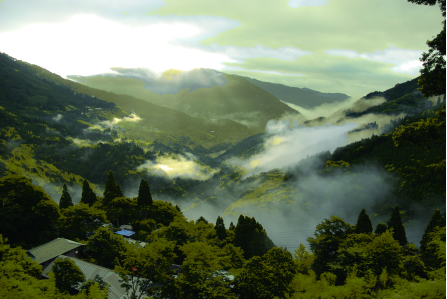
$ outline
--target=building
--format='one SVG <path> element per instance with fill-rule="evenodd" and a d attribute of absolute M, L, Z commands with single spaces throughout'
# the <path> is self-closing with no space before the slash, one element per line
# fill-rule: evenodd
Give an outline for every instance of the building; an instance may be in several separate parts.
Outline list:
<path fill-rule="evenodd" d="M 27 251 L 27 255 L 33 260 L 39 263 L 42 267 L 42 271 L 48 267 L 55 259 L 61 255 L 78 258 L 78 251 L 77 249 L 81 246 L 85 245 L 74 241 L 62 238 L 58 238 L 54 240 L 34 248 Z"/>
<path fill-rule="evenodd" d="M 85 245 L 74 241 L 62 238 L 58 238 L 54 240 L 34 248 L 27 251 L 27 255 L 33 260 L 42 265 L 42 279 L 48 279 L 54 262 L 57 258 L 67 258 L 72 260 L 84 274 L 86 280 L 94 280 L 95 276 L 99 275 L 105 282 L 109 284 L 109 299 L 123 299 L 127 298 L 125 288 L 121 287 L 120 278 L 118 274 L 112 270 L 89 262 L 84 261 L 79 258 L 78 251 L 79 247 Z M 213 277 L 222 276 L 224 281 L 230 281 L 234 280 L 234 276 L 229 271 L 219 270 L 212 274 Z M 177 275 L 172 275 L 173 278 L 177 278 L 182 272 L 180 265 L 172 264 L 170 269 Z M 149 243 L 142 242 L 128 238 L 123 238 L 128 242 L 134 243 L 137 242 L 144 247 Z M 161 286 L 161 284 L 150 282 L 149 287 Z M 75 287 L 73 291 L 75 293 L 80 291 L 79 287 Z M 229 288 L 234 288 L 231 284 Z"/>

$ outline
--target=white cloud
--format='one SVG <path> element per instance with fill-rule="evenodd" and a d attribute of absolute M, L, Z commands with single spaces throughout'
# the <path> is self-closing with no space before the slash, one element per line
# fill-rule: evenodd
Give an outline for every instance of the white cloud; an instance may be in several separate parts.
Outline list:
<path fill-rule="evenodd" d="M 297 76 L 305 76 L 301 74 L 288 73 L 284 73 L 276 71 L 268 71 L 255 69 L 251 70 L 242 68 L 243 67 L 235 66 L 225 66 L 220 69 L 220 71 L 224 72 L 227 71 L 239 71 L 256 72 L 272 74 L 278 75 Z"/>
<path fill-rule="evenodd" d="M 330 49 L 325 51 L 327 54 L 332 55 L 344 56 L 346 57 L 353 58 L 360 57 L 369 60 L 382 62 L 392 64 L 397 64 L 397 66 L 389 68 L 393 71 L 397 73 L 403 73 L 411 75 L 419 75 L 419 71 L 422 67 L 422 62 L 418 61 L 424 51 L 420 50 L 404 49 L 400 48 L 390 45 L 390 49 L 381 50 L 377 50 L 371 53 L 364 53 L 360 54 L 355 51 L 351 50 L 341 49 Z"/>

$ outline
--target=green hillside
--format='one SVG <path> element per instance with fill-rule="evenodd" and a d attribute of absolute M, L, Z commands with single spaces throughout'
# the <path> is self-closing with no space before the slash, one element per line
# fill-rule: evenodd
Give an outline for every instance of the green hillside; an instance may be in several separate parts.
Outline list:
<path fill-rule="evenodd" d="M 195 89 L 194 85 L 168 94 L 158 94 L 151 90 L 151 86 L 141 79 L 117 75 L 109 76 L 105 75 L 97 76 L 68 76 L 86 86 L 120 94 L 126 94 L 162 106 L 202 119 L 213 121 L 225 119 L 230 119 L 238 123 L 248 126 L 254 134 L 264 132 L 266 123 L 270 120 L 281 117 L 285 113 L 296 115 L 297 111 L 282 103 L 270 93 L 252 84 L 245 79 L 240 77 L 225 74 L 221 77 L 227 82 L 223 85 L 214 85 L 210 87 L 203 87 Z M 175 78 L 167 81 L 173 85 L 177 84 Z M 162 77 L 157 79 L 165 84 L 166 78 Z M 215 73 L 213 70 L 201 70 L 205 72 Z M 190 72 L 183 72 L 188 76 Z"/>
<path fill-rule="evenodd" d="M 134 111 L 142 119 L 136 122 L 122 122 L 117 125 L 126 131 L 126 138 L 133 139 L 140 139 L 148 143 L 156 141 L 169 145 L 176 150 L 185 149 L 202 154 L 209 153 L 208 149 L 219 151 L 240 140 L 254 134 L 247 126 L 227 119 L 212 121 L 192 117 L 186 114 L 162 107 L 134 97 L 88 87 L 62 78 L 38 66 L 19 61 L 13 61 L 6 54 L 2 54 L 2 71 L 7 77 L 8 84 L 13 84 L 13 87 L 3 89 L 2 99 L 20 97 L 20 101 L 14 104 L 11 109 L 20 109 L 17 105 L 22 104 L 39 105 L 39 100 L 28 100 L 33 96 L 43 96 L 42 101 L 51 105 L 59 104 L 58 108 L 63 109 L 57 95 L 50 96 L 54 89 L 59 93 L 63 93 L 65 98 L 77 97 L 83 100 L 74 107 L 72 113 L 77 112 L 77 118 L 89 123 L 101 120 L 113 121 L 114 117 L 120 119 Z M 85 107 L 96 108 L 90 102 L 91 98 L 100 99 L 114 110 L 94 111 L 89 110 Z M 15 88 L 25 91 L 23 95 L 12 93 Z M 66 110 L 48 110 L 49 114 L 56 114 Z M 46 109 L 44 104 L 36 107 Z M 180 139 L 184 140 L 185 144 L 179 142 Z M 24 85 L 22 81 L 29 82 Z M 49 91 L 50 85 L 53 90 Z M 31 87 L 36 88 L 30 91 Z M 1 83 L 6 84 L 6 80 Z M 70 90 L 73 94 L 69 95 Z"/>
<path fill-rule="evenodd" d="M 301 88 L 286 86 L 282 84 L 273 83 L 260 81 L 259 80 L 243 76 L 238 76 L 261 88 L 270 93 L 280 100 L 308 109 L 327 103 L 341 102 L 349 98 L 347 95 L 339 93 L 324 93 L 316 91 L 306 88 Z M 237 76 L 236 74 L 231 76 Z"/>

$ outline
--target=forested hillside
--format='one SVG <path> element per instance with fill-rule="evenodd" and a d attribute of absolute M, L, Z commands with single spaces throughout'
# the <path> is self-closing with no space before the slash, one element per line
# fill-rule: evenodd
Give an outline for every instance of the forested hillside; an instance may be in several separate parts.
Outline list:
<path fill-rule="evenodd" d="M 215 125 L 234 128 L 236 137 L 208 135 L 200 126 L 205 124 L 179 112 L 160 109 L 187 122 L 189 134 L 172 134 L 160 121 L 159 130 L 142 131 L 137 120 L 146 114 L 114 104 L 138 99 L 83 87 L 44 72 L 46 80 L 35 72 L 39 68 L 0 54 L 0 264 L 0 292 L 1 296 L 18 295 L 18 290 L 30 298 L 69 298 L 60 276 L 38 281 L 40 266 L 26 256 L 25 251 L 60 237 L 85 244 L 80 253 L 83 260 L 114 270 L 124 278 L 132 267 L 138 268 L 138 278 L 125 282 L 131 288 L 143 277 L 159 283 L 164 287 L 146 292 L 146 296 L 153 296 L 159 291 L 163 297 L 183 298 L 188 294 L 210 298 L 306 298 L 322 297 L 351 298 L 387 298 L 406 294 L 418 298 L 445 298 L 445 101 L 432 107 L 414 91 L 414 81 L 386 91 L 387 103 L 371 108 L 368 113 L 389 114 L 408 112 L 406 116 L 383 127 L 383 134 L 312 155 L 296 163 L 253 174 L 257 164 L 251 159 L 273 147 L 270 134 L 255 134 L 246 127 L 231 121 Z M 292 253 L 274 240 L 274 234 L 267 231 L 263 213 L 274 223 L 293 218 L 306 222 L 309 216 L 319 221 L 310 231 L 298 226 L 309 244 L 308 251 L 303 243 Z M 134 246 L 102 225 L 110 223 L 115 231 L 121 224 L 129 224 L 136 233 L 135 238 L 148 243 L 145 247 Z M 90 282 L 84 291 L 71 297 L 86 298 L 106 298 L 99 285 Z M 183 215 L 207 205 L 220 214 L 212 219 L 205 214 L 191 221 Z M 235 279 L 230 281 L 212 275 L 216 270 L 228 270 Z M 179 168 L 185 164 L 185 175 L 170 175 L 168 164 Z M 183 272 L 175 279 L 167 266 L 180 264 Z M 69 268 L 66 276 L 74 283 L 78 269 Z M 226 227 L 223 218 L 230 215 L 238 220 Z M 354 119 L 366 115 L 364 111 L 348 115 Z M 423 231 L 422 235 L 406 234 L 416 228 Z M 150 131 L 153 138 L 137 137 Z M 120 127 L 113 126 L 113 122 L 126 124 Z M 388 188 L 387 193 L 373 189 Z"/>

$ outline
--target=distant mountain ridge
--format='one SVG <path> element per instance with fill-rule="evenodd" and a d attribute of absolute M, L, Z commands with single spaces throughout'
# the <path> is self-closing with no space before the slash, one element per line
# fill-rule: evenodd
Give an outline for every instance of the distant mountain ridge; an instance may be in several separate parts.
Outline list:
<path fill-rule="evenodd" d="M 162 76 L 157 78 L 147 69 L 134 69 L 112 68 L 120 74 L 89 76 L 66 76 L 86 86 L 120 94 L 124 94 L 135 97 L 154 104 L 185 113 L 193 117 L 208 120 L 213 122 L 225 119 L 230 120 L 246 126 L 255 134 L 264 132 L 266 123 L 272 119 L 279 118 L 285 114 L 298 115 L 298 112 L 280 101 L 273 95 L 267 91 L 251 83 L 242 77 L 225 74 L 211 69 L 198 69 L 182 72 L 175 70 L 169 70 Z"/>
<path fill-rule="evenodd" d="M 253 84 L 261 88 L 270 93 L 280 100 L 308 109 L 327 103 L 341 102 L 349 98 L 346 94 L 338 93 L 324 93 L 313 90 L 306 88 L 302 88 L 292 87 L 281 84 L 266 82 L 251 78 L 243 76 L 233 75 L 243 78 Z"/>

